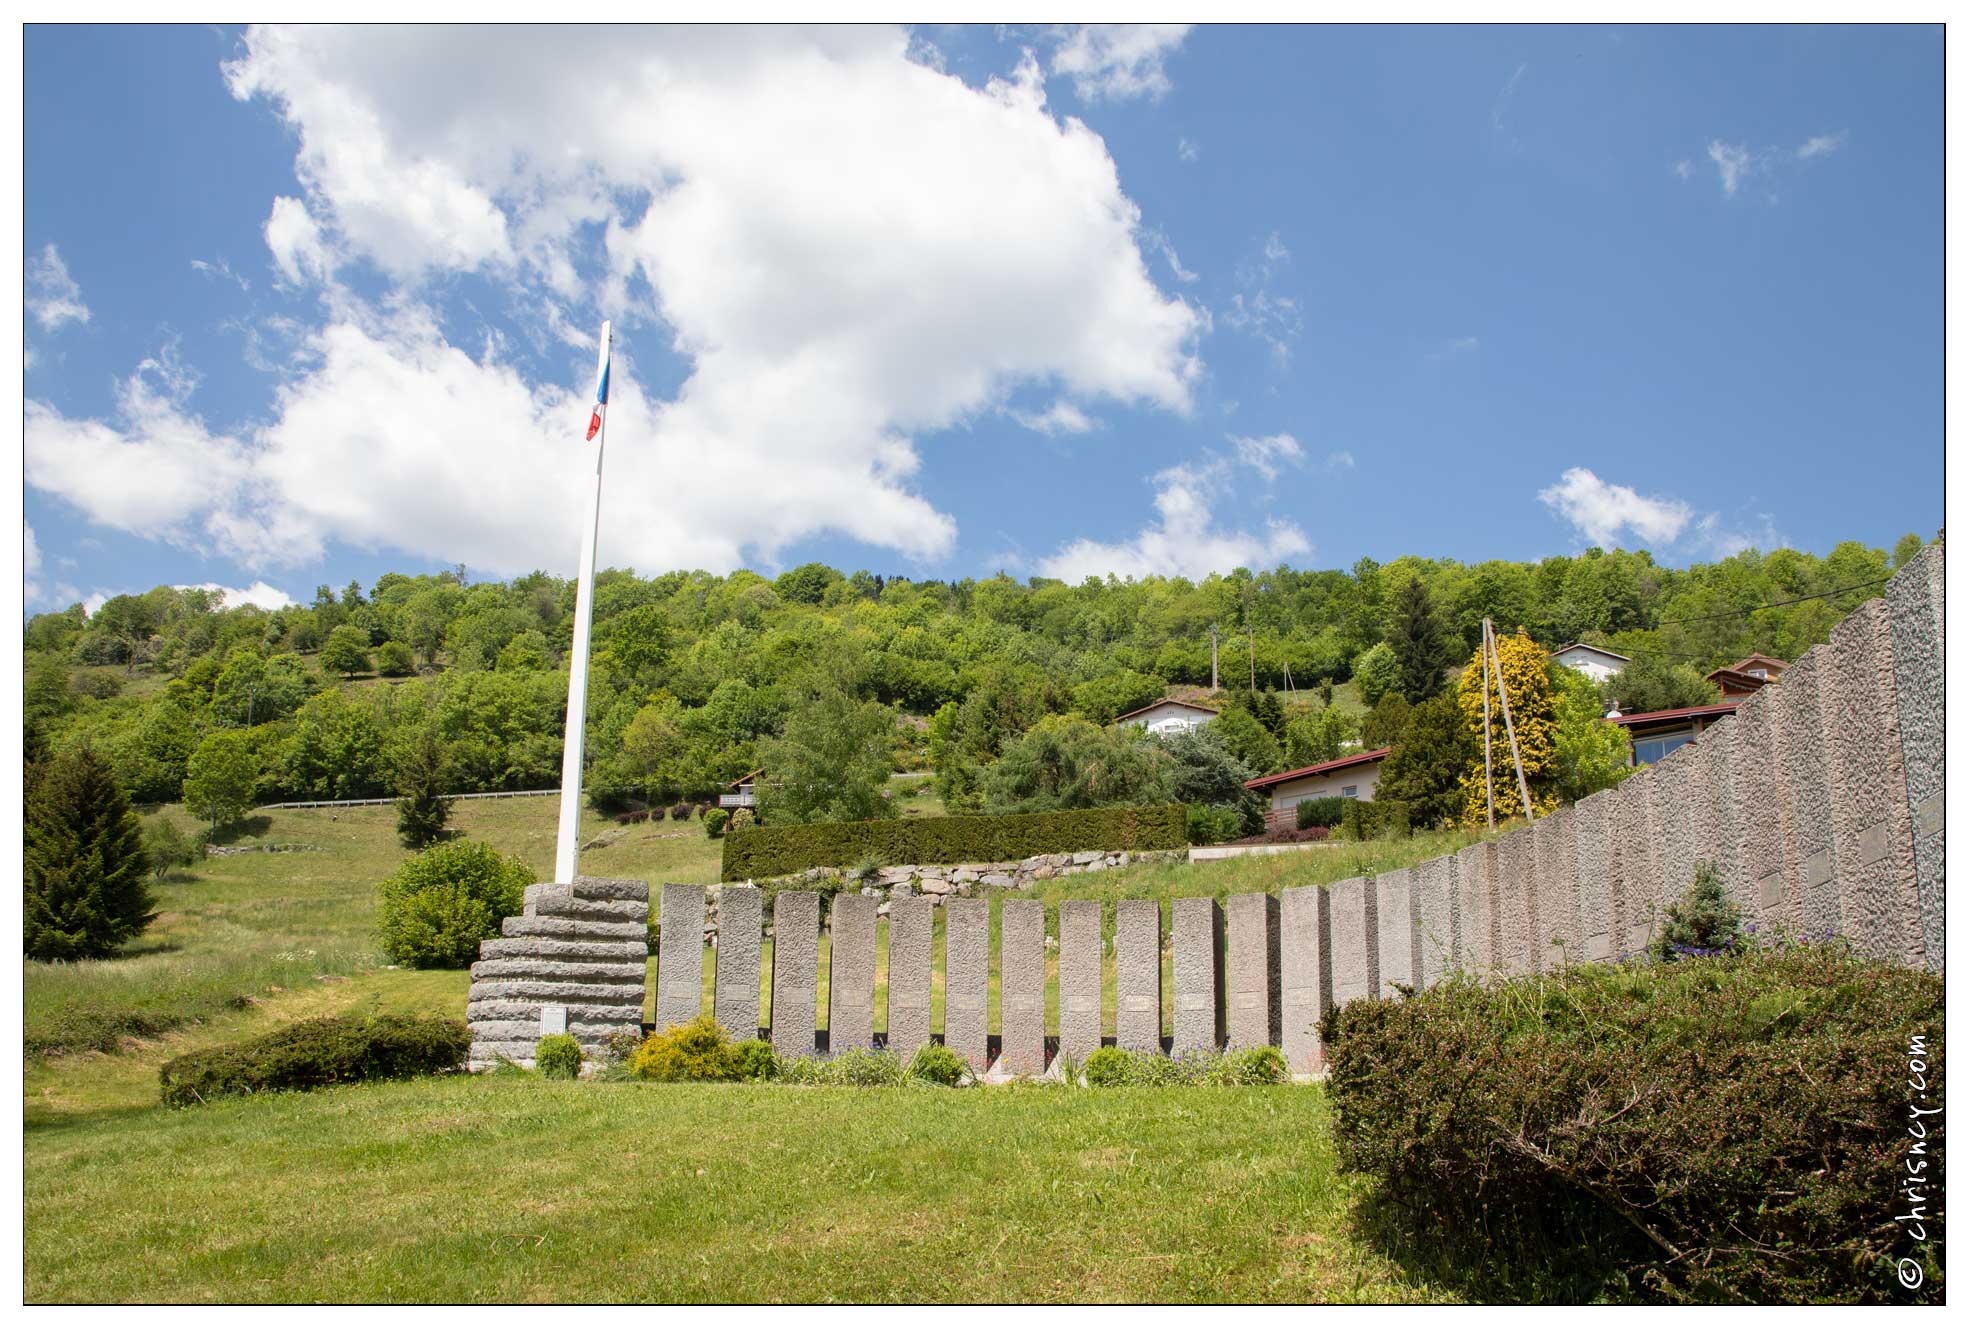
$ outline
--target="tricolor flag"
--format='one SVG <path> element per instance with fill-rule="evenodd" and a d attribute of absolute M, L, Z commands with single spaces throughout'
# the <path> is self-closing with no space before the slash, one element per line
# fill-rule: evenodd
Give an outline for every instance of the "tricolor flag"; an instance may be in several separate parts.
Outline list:
<path fill-rule="evenodd" d="M 596 401 L 586 435 L 587 441 L 593 441 L 601 428 L 604 411 L 608 403 L 609 379 L 609 363 L 608 352 L 605 348 L 603 361 L 597 389 Z"/>

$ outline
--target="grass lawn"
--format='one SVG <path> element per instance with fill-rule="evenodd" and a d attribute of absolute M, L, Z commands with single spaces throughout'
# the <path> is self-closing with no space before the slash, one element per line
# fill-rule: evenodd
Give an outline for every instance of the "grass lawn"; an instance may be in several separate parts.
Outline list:
<path fill-rule="evenodd" d="M 25 1151 L 25 1297 L 30 1301 L 1400 1301 L 1447 1296 L 1354 1235 L 1355 1182 L 1337 1176 L 1319 1088 L 1102 1090 L 1032 1087 L 962 1090 L 553 1083 L 526 1076 L 457 1077 L 238 1100 L 182 1111 L 153 1108 L 30 1118 Z"/>

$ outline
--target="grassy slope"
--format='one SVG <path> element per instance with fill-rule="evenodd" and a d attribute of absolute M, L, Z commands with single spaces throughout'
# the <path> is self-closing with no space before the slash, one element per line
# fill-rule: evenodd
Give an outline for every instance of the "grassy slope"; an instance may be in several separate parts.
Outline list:
<path fill-rule="evenodd" d="M 1354 1183 L 1336 1178 L 1322 1092 L 1315 1088 L 1162 1091 L 1017 1088 L 965 1091 L 570 1083 L 501 1076 L 373 1086 L 29 1125 L 25 1177 L 25 1293 L 29 1301 L 668 1301 L 1242 1301 L 1415 1300 L 1441 1295 L 1354 1239 Z"/>

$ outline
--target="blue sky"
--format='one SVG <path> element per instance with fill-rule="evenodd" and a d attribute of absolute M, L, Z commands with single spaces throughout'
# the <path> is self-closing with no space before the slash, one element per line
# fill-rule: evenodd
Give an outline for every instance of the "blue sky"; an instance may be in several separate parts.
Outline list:
<path fill-rule="evenodd" d="M 1538 28 L 862 29 L 618 34 L 32 27 L 25 37 L 28 610 L 172 581 L 307 598 L 315 585 L 465 563 L 478 577 L 573 568 L 595 326 L 614 318 L 618 351 L 601 558 L 618 566 L 780 569 L 808 559 L 918 576 L 1183 573 L 1419 555 L 1524 558 L 1618 543 L 1678 564 L 1744 548 L 1890 542 L 1942 524 L 1942 38 L 1937 28 Z"/>

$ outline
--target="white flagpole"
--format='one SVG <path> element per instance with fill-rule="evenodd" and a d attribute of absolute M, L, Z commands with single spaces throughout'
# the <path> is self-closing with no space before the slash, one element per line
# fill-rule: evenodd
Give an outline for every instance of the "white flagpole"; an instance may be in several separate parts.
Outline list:
<path fill-rule="evenodd" d="M 593 477 L 580 560 L 570 658 L 570 679 L 564 741 L 564 759 L 554 881 L 567 884 L 575 879 L 580 832 L 581 789 L 592 606 L 608 407 L 600 406 L 601 424 L 595 443 Z M 603 323 L 597 372 L 597 385 L 609 367 L 612 332 L 610 322 Z"/>

